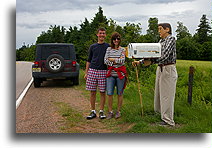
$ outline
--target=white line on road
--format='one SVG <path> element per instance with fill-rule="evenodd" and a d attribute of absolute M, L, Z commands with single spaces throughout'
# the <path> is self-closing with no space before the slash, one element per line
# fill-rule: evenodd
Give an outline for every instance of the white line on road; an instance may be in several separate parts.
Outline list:
<path fill-rule="evenodd" d="M 18 108 L 22 101 L 25 95 L 32 83 L 33 82 L 33 78 L 32 78 L 24 90 L 19 97 L 16 102 L 16 110 Z"/>

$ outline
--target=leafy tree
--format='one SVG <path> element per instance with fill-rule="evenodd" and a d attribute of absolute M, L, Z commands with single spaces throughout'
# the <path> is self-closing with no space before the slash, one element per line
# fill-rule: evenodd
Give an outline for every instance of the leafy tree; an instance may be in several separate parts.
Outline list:
<path fill-rule="evenodd" d="M 16 49 L 16 61 L 21 61 L 22 60 L 21 56 L 21 52 L 26 48 L 27 48 L 24 42 L 22 46 L 22 47 L 18 49 Z"/>
<path fill-rule="evenodd" d="M 110 39 L 113 32 L 114 33 L 116 30 L 117 25 L 115 21 L 110 18 L 108 21 L 108 24 L 106 28 L 106 34 L 107 34 L 106 38 L 106 42 L 110 43 Z"/>
<path fill-rule="evenodd" d="M 176 38 L 177 36 L 177 40 L 183 39 L 183 38 L 187 37 L 191 37 L 191 33 L 190 35 L 189 31 L 186 26 L 183 25 L 183 23 L 178 21 L 177 24 L 178 24 L 177 29 L 175 32 L 177 33 Z"/>
<path fill-rule="evenodd" d="M 50 39 L 50 32 L 45 32 L 43 30 L 39 37 L 37 37 L 37 39 L 36 44 L 41 43 L 47 43 L 51 42 Z"/>
<path fill-rule="evenodd" d="M 141 31 L 140 23 L 136 24 L 132 23 L 132 24 L 127 22 L 125 26 L 123 28 L 124 33 L 123 38 L 123 44 L 124 42 L 123 46 L 126 46 L 130 43 L 137 42 L 138 38 L 139 39 Z"/>
<path fill-rule="evenodd" d="M 210 61 L 212 60 L 212 42 L 210 41 L 206 42 L 204 42 L 202 46 L 202 50 L 200 51 L 201 59 L 201 60 L 205 60 Z"/>
<path fill-rule="evenodd" d="M 43 31 L 39 37 L 37 39 L 36 44 L 41 43 L 64 43 L 65 29 L 62 25 L 62 27 L 58 26 L 54 25 L 56 26 L 52 26 L 52 25 L 48 28 L 50 29 L 46 32 Z"/>
<path fill-rule="evenodd" d="M 16 51 L 16 61 L 34 61 L 35 59 L 35 50 L 36 46 L 34 45 L 29 46 L 29 45 L 27 46 L 23 45 L 22 47 L 17 50 Z"/>
<path fill-rule="evenodd" d="M 111 35 L 115 32 L 118 32 L 123 38 L 124 32 L 124 31 L 121 26 L 117 25 L 117 24 L 114 20 L 110 19 L 108 20 L 108 24 L 106 28 L 106 34 L 107 32 L 106 40 L 105 41 L 109 43 L 110 43 L 111 39 Z M 122 40 L 121 45 L 122 47 L 124 43 L 124 42 Z"/>
<path fill-rule="evenodd" d="M 101 27 L 105 27 L 109 24 L 108 23 L 106 16 L 103 15 L 103 12 L 102 7 L 99 6 L 98 11 L 95 15 L 95 16 L 92 20 L 91 24 L 91 28 L 93 28 L 93 31 L 97 31 L 95 30 L 100 27 L 101 25 Z"/>
<path fill-rule="evenodd" d="M 67 30 L 65 35 L 64 38 L 66 43 L 74 43 L 72 44 L 78 43 L 76 42 L 80 39 L 79 32 L 76 26 L 75 25 L 72 29 L 71 25 L 68 31 Z"/>
<path fill-rule="evenodd" d="M 79 31 L 81 39 L 83 42 L 89 40 L 90 40 L 90 36 L 93 32 L 91 25 L 87 19 L 86 17 L 84 22 L 80 24 L 80 30 Z"/>
<path fill-rule="evenodd" d="M 144 34 L 146 35 L 141 35 L 138 40 L 139 43 L 152 43 L 153 41 L 153 39 L 151 35 L 149 34 Z"/>
<path fill-rule="evenodd" d="M 55 42 L 60 43 L 64 43 L 65 28 L 62 26 L 63 27 L 57 26 L 55 24 L 54 28 L 52 25 L 50 28 L 51 31 L 52 29 L 51 36 L 51 41 L 57 43 Z"/>
<path fill-rule="evenodd" d="M 149 37 L 150 39 L 152 40 L 147 42 L 158 42 L 159 41 L 158 26 L 158 20 L 155 16 L 154 18 L 149 18 L 148 23 L 149 23 L 147 31 L 148 39 Z"/>
<path fill-rule="evenodd" d="M 197 43 L 189 37 L 185 37 L 180 40 L 177 40 L 176 44 L 177 52 L 177 57 L 178 59 L 191 60 L 195 60 L 200 59 L 201 44 Z"/>
<path fill-rule="evenodd" d="M 204 44 L 203 43 L 211 40 L 211 28 L 207 18 L 205 14 L 201 17 L 200 22 L 199 26 L 198 24 L 198 29 L 196 29 L 197 33 L 195 35 L 197 40 L 200 44 Z"/>
<path fill-rule="evenodd" d="M 124 30 L 121 26 L 117 25 L 115 29 L 115 31 L 119 33 L 123 36 L 124 34 Z"/>

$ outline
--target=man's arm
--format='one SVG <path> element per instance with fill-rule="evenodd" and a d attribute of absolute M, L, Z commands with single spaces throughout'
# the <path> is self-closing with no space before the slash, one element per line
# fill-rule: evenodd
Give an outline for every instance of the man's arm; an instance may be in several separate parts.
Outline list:
<path fill-rule="evenodd" d="M 151 60 L 147 59 L 143 60 L 144 59 L 141 60 L 132 62 L 132 64 L 135 68 L 137 65 L 143 64 L 144 66 L 148 66 L 152 64 L 153 64 Z"/>
<path fill-rule="evenodd" d="M 84 78 L 86 79 L 87 78 L 87 74 L 90 64 L 90 62 L 86 62 L 86 66 Z"/>
<path fill-rule="evenodd" d="M 90 45 L 89 52 L 88 59 L 86 63 L 86 66 L 84 78 L 87 79 L 87 75 L 90 65 L 92 59 L 93 57 L 92 48 Z"/>

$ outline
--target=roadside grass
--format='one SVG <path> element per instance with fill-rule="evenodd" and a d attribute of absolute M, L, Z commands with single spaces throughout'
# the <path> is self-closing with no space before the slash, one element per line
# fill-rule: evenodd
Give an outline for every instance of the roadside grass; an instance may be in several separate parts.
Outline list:
<path fill-rule="evenodd" d="M 79 82 L 80 80 L 79 85 L 75 86 L 73 86 L 74 88 L 83 92 L 83 94 L 85 97 L 86 98 L 89 100 L 90 94 L 90 92 L 86 90 L 86 80 L 84 79 L 85 71 L 81 69 L 80 68 Z"/>
<path fill-rule="evenodd" d="M 141 116 L 141 107 L 139 97 L 137 84 L 135 74 L 135 70 L 130 66 L 130 62 L 127 63 L 129 78 L 127 86 L 124 92 L 124 97 L 122 111 L 121 109 L 122 117 L 119 119 L 104 120 L 100 121 L 107 126 L 108 128 L 113 130 L 113 133 L 179 133 L 208 133 L 212 132 L 211 117 L 212 112 L 211 107 L 211 100 L 212 96 L 211 93 L 212 62 L 200 61 L 193 61 L 177 60 L 177 66 L 176 64 L 178 75 L 177 88 L 176 93 L 174 118 L 176 123 L 176 127 L 162 127 L 155 124 L 160 121 L 160 115 L 154 112 L 154 85 L 155 79 L 156 65 L 152 65 L 148 67 L 139 67 L 139 77 L 141 85 L 140 87 L 142 94 L 144 110 L 144 117 Z M 193 87 L 193 95 L 192 105 L 187 104 L 188 88 L 188 75 L 190 66 L 193 66 L 195 69 Z M 82 91 L 84 96 L 89 100 L 90 92 L 85 90 L 84 70 L 80 70 L 80 85 L 73 87 Z M 70 121 L 72 126 L 76 125 L 76 121 L 83 122 L 87 122 L 81 119 L 83 115 L 77 114 L 72 116 L 77 120 Z M 117 96 L 114 94 L 113 105 L 114 111 L 117 107 Z M 100 97 L 98 92 L 97 95 L 97 102 L 100 103 Z M 105 106 L 105 111 L 109 110 L 107 109 L 107 100 Z M 70 115 L 70 112 L 67 112 L 68 116 Z M 98 109 L 98 103 L 97 105 L 97 111 Z"/>
<path fill-rule="evenodd" d="M 151 68 L 145 70 L 148 72 L 141 71 L 140 76 L 142 97 L 143 97 L 144 111 L 144 117 L 141 117 L 139 98 L 137 86 L 134 81 L 129 83 L 125 91 L 124 96 L 124 103 L 122 111 L 124 115 L 122 118 L 123 122 L 129 122 L 136 123 L 135 126 L 126 132 L 133 133 L 208 133 L 212 131 L 211 128 L 211 77 L 212 68 L 211 62 L 199 61 L 188 61 L 178 60 L 177 63 L 178 78 L 176 95 L 175 104 L 175 116 L 176 127 L 172 128 L 159 127 L 156 123 L 160 121 L 160 115 L 154 113 L 153 105 L 154 101 L 154 85 L 151 83 L 154 82 L 155 76 L 156 66 L 152 65 L 155 69 L 151 77 L 149 71 L 150 73 Z M 193 93 L 193 100 L 192 105 L 187 104 L 188 88 L 187 86 L 188 82 L 188 74 L 190 66 L 194 66 L 195 70 L 194 76 Z M 141 78 L 141 77 L 145 77 L 146 79 Z"/>
<path fill-rule="evenodd" d="M 54 102 L 54 104 L 58 109 L 59 114 L 64 118 L 64 121 L 61 121 L 59 122 L 63 122 L 63 126 L 62 126 L 59 128 L 65 132 L 65 133 L 74 132 L 79 132 L 75 130 L 76 131 L 72 131 L 68 130 L 75 126 L 79 124 L 77 123 L 83 122 L 83 116 L 78 112 L 74 110 L 67 104 L 63 102 Z"/>

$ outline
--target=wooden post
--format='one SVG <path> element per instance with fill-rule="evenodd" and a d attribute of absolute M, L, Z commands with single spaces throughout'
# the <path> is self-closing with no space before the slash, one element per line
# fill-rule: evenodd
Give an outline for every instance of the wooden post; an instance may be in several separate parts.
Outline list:
<path fill-rule="evenodd" d="M 139 95 L 141 108 L 141 115 L 143 118 L 144 113 L 143 109 L 142 96 L 140 88 L 140 83 L 138 73 L 138 69 L 136 65 L 135 69 L 136 67 L 136 75 L 138 88 Z"/>
<path fill-rule="evenodd" d="M 189 75 L 188 88 L 188 102 L 191 106 L 192 102 L 192 89 L 193 81 L 194 67 L 192 66 L 190 66 L 189 71 Z"/>

